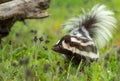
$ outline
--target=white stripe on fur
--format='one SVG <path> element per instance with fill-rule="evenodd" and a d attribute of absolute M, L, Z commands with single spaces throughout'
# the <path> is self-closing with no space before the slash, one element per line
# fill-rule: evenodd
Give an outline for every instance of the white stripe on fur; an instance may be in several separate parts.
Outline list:
<path fill-rule="evenodd" d="M 86 29 L 85 27 L 81 27 L 81 28 L 87 38 L 88 37 L 91 41 L 92 39 L 89 34 L 89 33 Z"/>
<path fill-rule="evenodd" d="M 76 53 L 83 56 L 93 58 L 91 59 L 95 59 L 99 58 L 99 53 L 95 54 L 97 53 L 90 52 L 82 51 L 74 47 L 71 47 L 67 46 L 67 45 L 64 40 L 62 43 L 63 48 L 73 52 L 74 53 Z"/>
<path fill-rule="evenodd" d="M 74 42 L 78 43 L 83 46 L 94 45 L 94 43 L 95 42 L 91 41 L 84 43 L 82 41 L 75 39 L 77 38 L 71 37 L 71 41 Z"/>
<path fill-rule="evenodd" d="M 56 43 L 57 45 L 60 41 L 60 40 Z"/>

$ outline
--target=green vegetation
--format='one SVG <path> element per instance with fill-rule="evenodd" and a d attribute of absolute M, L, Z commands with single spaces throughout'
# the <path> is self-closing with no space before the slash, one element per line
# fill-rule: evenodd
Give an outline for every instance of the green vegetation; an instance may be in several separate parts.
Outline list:
<path fill-rule="evenodd" d="M 51 15 L 47 18 L 39 20 L 26 20 L 26 25 L 25 25 L 21 22 L 17 22 L 12 29 L 8 37 L 7 37 L 2 40 L 2 44 L 0 50 L 0 81 L 120 81 L 120 60 L 118 61 L 117 57 L 113 54 L 111 53 L 110 57 L 107 62 L 104 60 L 105 52 L 111 48 L 109 48 L 110 46 L 109 45 L 104 48 L 100 50 L 100 57 L 101 57 L 97 63 L 96 62 L 91 64 L 90 66 L 86 67 L 84 72 L 80 72 L 79 70 L 81 69 L 81 65 L 78 66 L 71 63 L 65 62 L 64 58 L 59 54 L 52 51 L 51 49 L 52 45 L 54 45 L 65 33 L 66 32 L 62 32 L 62 28 L 61 25 L 68 19 L 75 16 L 79 15 L 83 8 L 84 9 L 88 10 L 93 6 L 98 3 L 102 4 L 106 4 L 111 10 L 115 11 L 115 15 L 119 20 L 120 14 L 119 15 L 120 11 L 119 12 L 120 6 L 120 1 L 118 0 L 67 0 L 51 0 L 51 5 L 48 11 Z M 115 36 L 117 37 L 118 32 Z M 115 40 L 114 38 L 113 41 Z"/>

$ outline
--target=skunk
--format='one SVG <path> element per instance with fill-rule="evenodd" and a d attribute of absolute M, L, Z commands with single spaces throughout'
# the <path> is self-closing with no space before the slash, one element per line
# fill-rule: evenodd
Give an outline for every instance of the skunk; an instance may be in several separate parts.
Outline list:
<path fill-rule="evenodd" d="M 63 54 L 67 59 L 72 60 L 77 63 L 80 63 L 81 61 L 86 62 L 86 61 L 93 62 L 93 61 L 98 59 L 99 58 L 99 54 L 98 47 L 102 47 L 106 45 L 107 42 L 113 37 L 112 34 L 116 29 L 115 23 L 116 25 L 116 20 L 113 16 L 114 13 L 112 11 L 108 10 L 107 10 L 105 5 L 101 5 L 97 4 L 99 5 L 95 5 L 91 10 L 86 13 L 87 12 L 83 12 L 80 16 L 78 16 L 69 20 L 64 24 L 63 23 L 64 30 L 67 30 L 68 32 L 68 34 L 64 36 L 54 45 L 52 49 L 56 52 Z"/>

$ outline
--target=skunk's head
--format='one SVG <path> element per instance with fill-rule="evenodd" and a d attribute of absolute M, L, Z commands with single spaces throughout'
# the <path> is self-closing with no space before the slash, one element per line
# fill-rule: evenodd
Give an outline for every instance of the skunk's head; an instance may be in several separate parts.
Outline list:
<path fill-rule="evenodd" d="M 66 49 L 69 49 L 70 47 L 70 40 L 71 36 L 70 35 L 66 35 L 60 39 L 53 47 L 52 50 L 59 53 L 66 54 L 70 53 L 70 51 Z"/>

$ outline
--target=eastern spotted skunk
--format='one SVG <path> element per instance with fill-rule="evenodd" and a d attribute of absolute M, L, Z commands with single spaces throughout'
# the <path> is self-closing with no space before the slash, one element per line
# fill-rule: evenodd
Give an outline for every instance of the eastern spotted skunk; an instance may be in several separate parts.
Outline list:
<path fill-rule="evenodd" d="M 113 31 L 117 28 L 115 26 L 116 20 L 113 16 L 114 13 L 112 11 L 108 10 L 107 10 L 105 5 L 95 5 L 88 13 L 84 12 L 79 16 L 76 17 L 69 20 L 63 25 L 65 31 L 66 29 L 69 33 L 61 38 L 53 47 L 52 49 L 56 52 L 63 54 L 66 58 L 75 62 L 76 63 L 82 62 L 80 61 L 82 60 L 84 62 L 90 62 L 98 59 L 99 57 L 98 47 L 97 46 L 103 47 L 112 37 L 112 35 Z"/>

